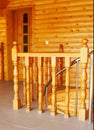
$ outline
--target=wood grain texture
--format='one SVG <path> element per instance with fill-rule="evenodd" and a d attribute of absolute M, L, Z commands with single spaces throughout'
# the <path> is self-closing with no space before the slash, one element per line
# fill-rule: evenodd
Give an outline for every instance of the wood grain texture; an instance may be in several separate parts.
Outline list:
<path fill-rule="evenodd" d="M 19 0 L 10 0 L 12 1 L 8 4 L 7 9 L 11 11 L 14 10 L 18 9 L 27 8 L 34 6 L 34 9 L 32 17 L 32 36 L 30 50 L 38 52 L 44 52 L 42 51 L 48 52 L 52 52 L 50 51 L 57 52 L 59 51 L 59 45 L 62 44 L 64 48 L 64 52 L 79 52 L 81 45 L 82 39 L 86 38 L 90 41 L 88 42 L 89 50 L 90 51 L 91 51 L 93 47 L 93 0 L 88 0 L 82 1 L 76 0 L 44 0 Z M 8 74 L 9 72 L 8 66 L 6 65 L 7 63 L 11 64 L 7 56 L 8 54 L 11 55 L 8 52 L 11 43 L 8 41 L 7 40 L 7 33 L 11 32 L 6 30 L 10 28 L 6 28 L 6 19 L 4 11 L 3 10 L 3 14 L 1 9 L 0 24 L 0 42 L 4 42 L 4 60 L 5 58 L 4 64 L 5 62 L 4 67 L 5 79 L 8 79 L 10 74 Z M 49 44 L 47 45 L 46 46 L 45 41 L 49 41 Z M 9 14 L 8 17 L 10 17 Z M 9 38 L 11 37 L 9 36 L 8 36 Z"/>

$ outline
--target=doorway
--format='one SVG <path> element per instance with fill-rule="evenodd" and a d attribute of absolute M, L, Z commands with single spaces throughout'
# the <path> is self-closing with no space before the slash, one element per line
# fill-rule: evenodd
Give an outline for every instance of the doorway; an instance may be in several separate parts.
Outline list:
<path fill-rule="evenodd" d="M 31 52 L 32 50 L 32 8 L 24 8 L 26 9 L 12 10 L 7 12 L 7 59 L 8 63 L 7 68 L 7 79 L 10 80 L 8 79 L 13 79 L 13 67 L 11 59 L 11 50 L 13 46 L 13 41 L 17 41 L 19 50 L 19 52 L 26 52 L 24 53 Z M 19 63 L 20 63 L 19 67 L 22 67 L 23 63 L 23 60 L 20 60 Z M 19 75 L 20 75 L 19 78 L 20 80 L 22 76 L 22 72 L 20 70 Z"/>
<path fill-rule="evenodd" d="M 19 50 L 21 52 L 29 52 L 31 51 L 32 39 L 32 10 L 31 8 L 29 9 L 22 9 L 14 11 L 13 12 L 13 19 L 14 23 L 13 21 L 14 25 L 13 27 L 14 29 L 14 40 L 18 42 Z"/>

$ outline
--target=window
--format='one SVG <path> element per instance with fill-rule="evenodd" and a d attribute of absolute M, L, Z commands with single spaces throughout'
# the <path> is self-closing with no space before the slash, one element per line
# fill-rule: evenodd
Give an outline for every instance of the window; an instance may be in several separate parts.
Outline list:
<path fill-rule="evenodd" d="M 25 13 L 23 15 L 23 23 L 28 23 L 28 15 L 29 14 Z"/>
<path fill-rule="evenodd" d="M 28 52 L 28 48 L 29 46 L 28 42 L 29 34 L 28 30 L 29 28 L 28 17 L 29 19 L 28 14 L 29 13 L 24 13 L 23 16 L 23 50 L 24 52 Z"/>

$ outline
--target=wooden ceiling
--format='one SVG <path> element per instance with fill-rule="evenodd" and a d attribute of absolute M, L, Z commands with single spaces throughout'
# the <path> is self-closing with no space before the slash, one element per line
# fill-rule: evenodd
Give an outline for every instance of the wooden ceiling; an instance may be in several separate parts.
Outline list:
<path fill-rule="evenodd" d="M 0 9 L 6 8 L 6 7 L 8 4 L 10 0 L 0 0 Z"/>

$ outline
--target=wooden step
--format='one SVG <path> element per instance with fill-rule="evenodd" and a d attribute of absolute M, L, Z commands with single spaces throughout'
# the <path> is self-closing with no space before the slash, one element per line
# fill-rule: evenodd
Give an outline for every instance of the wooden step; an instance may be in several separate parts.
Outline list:
<path fill-rule="evenodd" d="M 59 113 L 64 114 L 65 108 L 65 90 L 60 90 L 56 92 L 57 104 L 57 113 Z M 69 97 L 69 114 L 70 116 L 74 116 L 76 112 L 76 90 L 77 89 L 73 88 L 71 90 L 70 88 Z M 85 100 L 86 104 L 86 108 L 88 111 L 89 107 L 89 89 L 86 89 L 86 102 Z M 53 94 L 49 93 L 48 96 L 48 104 L 49 102 L 48 109 L 52 110 L 51 109 L 51 95 Z M 80 105 L 80 89 L 78 89 L 78 107 L 77 105 L 78 109 Z"/>

